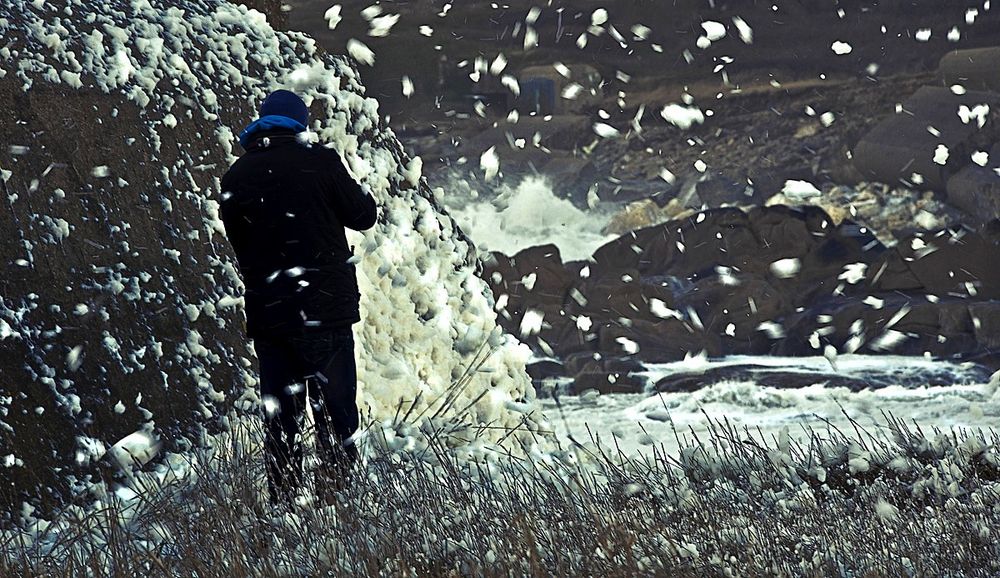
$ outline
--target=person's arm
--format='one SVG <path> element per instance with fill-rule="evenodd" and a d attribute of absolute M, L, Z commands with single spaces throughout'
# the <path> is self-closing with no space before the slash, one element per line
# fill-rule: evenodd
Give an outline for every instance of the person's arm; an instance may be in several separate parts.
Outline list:
<path fill-rule="evenodd" d="M 242 241 L 242 224 L 240 221 L 241 217 L 238 212 L 235 200 L 233 198 L 232 184 L 229 171 L 221 178 L 220 195 L 220 201 L 219 216 L 224 225 L 226 233 L 226 237 L 232 246 L 240 245 Z"/>
<path fill-rule="evenodd" d="M 347 171 L 339 154 L 333 150 L 329 150 L 328 156 L 330 160 L 329 172 L 333 181 L 333 190 L 331 196 L 336 215 L 343 225 L 354 230 L 361 231 L 371 228 L 375 224 L 378 215 L 377 206 L 374 198 L 365 192 L 362 188 Z"/>

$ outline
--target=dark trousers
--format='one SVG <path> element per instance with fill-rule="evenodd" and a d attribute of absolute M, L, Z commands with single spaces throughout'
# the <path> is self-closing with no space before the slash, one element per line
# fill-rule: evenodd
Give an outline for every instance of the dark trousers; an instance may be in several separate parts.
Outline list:
<path fill-rule="evenodd" d="M 265 447 L 269 491 L 272 503 L 290 500 L 302 480 L 302 447 L 296 437 L 300 434 L 307 396 L 311 405 L 316 426 L 317 448 L 324 470 L 336 476 L 337 469 L 351 464 L 358 458 L 355 445 L 344 446 L 343 441 L 355 432 L 360 424 L 356 400 L 356 367 L 353 334 L 350 326 L 331 329 L 308 329 L 292 336 L 254 339 L 254 343 L 260 365 L 260 387 L 266 428 Z"/>

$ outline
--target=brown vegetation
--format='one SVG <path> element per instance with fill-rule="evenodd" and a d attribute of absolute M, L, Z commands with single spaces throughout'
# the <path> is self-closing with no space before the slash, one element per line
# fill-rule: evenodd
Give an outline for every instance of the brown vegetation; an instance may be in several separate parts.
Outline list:
<path fill-rule="evenodd" d="M 0 574 L 7 576 L 133 576 L 139 573 L 167 576 L 313 576 L 322 575 L 543 576 L 560 575 L 647 576 L 996 575 L 1000 553 L 994 534 L 1000 529 L 1000 475 L 995 432 L 926 432 L 888 416 L 883 432 L 810 431 L 801 443 L 782 436 L 771 440 L 715 422 L 709 439 L 686 438 L 677 457 L 658 450 L 645 457 L 627 456 L 596 439 L 556 449 L 542 459 L 525 447 L 506 453 L 484 444 L 476 459 L 469 458 L 469 443 L 476 444 L 475 426 L 455 421 L 369 424 L 366 467 L 350 474 L 346 489 L 334 494 L 327 505 L 312 504 L 313 492 L 305 488 L 296 507 L 271 509 L 263 504 L 259 432 L 249 423 L 206 454 L 187 458 L 184 477 L 162 483 L 155 473 L 136 472 L 125 485 L 139 493 L 127 501 L 110 494 L 86 511 L 71 512 L 23 545 L 9 533 L 0 545 Z"/>

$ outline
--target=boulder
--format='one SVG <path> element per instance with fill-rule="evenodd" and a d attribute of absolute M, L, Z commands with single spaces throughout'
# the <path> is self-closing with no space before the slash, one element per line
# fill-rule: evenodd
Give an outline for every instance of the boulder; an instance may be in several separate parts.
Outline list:
<path fill-rule="evenodd" d="M 1000 217 L 1000 173 L 997 172 L 1000 167 L 1000 144 L 996 144 L 990 149 L 987 163 L 984 167 L 976 163 L 970 163 L 948 179 L 946 187 L 948 202 L 966 212 L 975 222 L 983 223 Z"/>
<path fill-rule="evenodd" d="M 596 370 L 598 371 L 585 371 L 574 376 L 572 384 L 572 393 L 580 394 L 588 390 L 595 390 L 603 394 L 626 393 L 640 393 L 645 390 L 646 382 L 643 378 L 635 375 Z"/>
<path fill-rule="evenodd" d="M 853 149 L 853 162 L 865 178 L 891 184 L 897 183 L 916 184 L 912 176 L 917 173 L 922 179 L 919 186 L 944 192 L 949 178 L 965 166 L 973 152 L 996 141 L 996 124 L 994 120 L 1000 101 L 1000 94 L 973 90 L 960 95 L 947 88 L 926 86 L 920 89 L 903 103 L 903 111 L 883 120 L 861 139 Z M 982 117 L 986 124 L 980 129 L 978 120 L 966 117 L 963 121 L 959 114 L 960 107 L 964 106 L 970 111 L 983 104 L 988 105 L 991 110 Z M 948 150 L 947 160 L 938 150 L 943 145 Z"/>
<path fill-rule="evenodd" d="M 695 173 L 687 178 L 681 186 L 677 198 L 680 203 L 686 207 L 698 209 L 707 208 L 716 208 L 724 206 L 745 206 L 763 203 L 764 197 L 758 189 L 745 181 L 741 181 L 720 173 Z"/>
<path fill-rule="evenodd" d="M 635 357 L 627 356 L 603 355 L 599 353 L 581 353 L 570 354 L 566 359 L 565 366 L 568 374 L 572 375 L 573 393 L 580 393 L 588 389 L 596 389 L 602 393 L 639 393 L 645 389 L 646 381 L 642 376 L 633 374 L 644 371 L 644 365 Z"/>
<path fill-rule="evenodd" d="M 548 359 L 544 359 L 526 364 L 526 370 L 531 379 L 533 387 L 540 393 L 547 392 L 558 385 L 562 381 L 567 379 L 565 368 L 562 363 L 556 360 Z"/>
<path fill-rule="evenodd" d="M 669 307 L 673 305 L 673 293 L 669 288 L 650 279 L 644 281 L 636 269 L 617 275 L 595 278 L 582 279 L 576 282 L 569 291 L 564 302 L 564 308 L 567 313 L 574 316 L 584 315 L 593 318 L 620 318 L 653 320 L 657 318 L 651 312 L 651 299 L 657 299 Z"/>
<path fill-rule="evenodd" d="M 730 355 L 751 354 L 768 350 L 770 343 L 765 334 L 757 330 L 761 323 L 778 318 L 791 310 L 795 302 L 794 298 L 780 291 L 764 278 L 738 274 L 731 276 L 716 276 L 704 278 L 696 283 L 691 290 L 679 296 L 676 307 L 682 312 L 695 311 L 708 334 L 719 335 L 721 349 Z"/>
<path fill-rule="evenodd" d="M 611 175 L 599 181 L 595 191 L 601 203 L 619 206 L 632 202 L 659 196 L 672 187 L 660 179 L 648 179 L 618 178 Z"/>
<path fill-rule="evenodd" d="M 960 85 L 969 90 L 983 90 L 1000 92 L 1000 77 L 996 74 L 1000 67 L 1000 46 L 971 49 L 955 50 L 944 55 L 939 62 L 938 74 L 946 86 Z"/>
<path fill-rule="evenodd" d="M 593 352 L 581 352 L 569 355 L 565 358 L 564 365 L 566 372 L 570 375 L 576 375 L 583 372 L 590 372 L 599 371 L 624 374 L 644 371 L 644 365 L 633 356 L 618 356 Z"/>
<path fill-rule="evenodd" d="M 897 246 L 883 254 L 871 267 L 874 272 L 869 278 L 871 288 L 877 291 L 909 291 L 939 296 L 950 295 L 959 295 L 978 300 L 1000 299 L 1000 270 L 993 264 L 1000 254 L 1000 235 L 959 228 L 942 230 L 935 233 L 918 234 L 902 239 Z"/>
<path fill-rule="evenodd" d="M 642 364 L 636 357 L 627 356 L 603 355 L 599 353 L 579 352 L 568 355 L 565 362 L 566 373 L 572 376 L 572 393 L 581 393 L 589 389 L 595 389 L 602 393 L 639 393 L 645 390 L 647 379 L 635 373 L 645 370 Z"/>
<path fill-rule="evenodd" d="M 789 372 L 756 366 L 725 366 L 718 368 L 713 368 L 703 372 L 671 374 L 660 379 L 654 384 L 655 391 L 665 393 L 692 392 L 721 382 L 742 381 L 751 382 L 760 386 L 784 389 L 797 389 L 822 384 L 828 387 L 843 387 L 855 392 L 871 388 L 884 387 L 884 384 L 877 384 L 863 378 L 846 376 L 833 373 L 821 373 Z"/>
<path fill-rule="evenodd" d="M 888 294 L 869 302 L 848 298 L 832 299 L 786 317 L 781 323 L 787 335 L 774 343 L 772 353 L 779 355 L 798 356 L 821 355 L 828 344 L 841 353 L 882 354 L 920 356 L 928 354 L 944 358 L 980 361 L 989 365 L 988 357 L 989 347 L 982 343 L 983 335 L 976 334 L 970 304 L 960 299 L 946 299 L 932 302 L 923 297 L 910 297 L 899 294 Z M 984 310 L 984 316 L 993 309 L 987 306 Z"/>
<path fill-rule="evenodd" d="M 545 314 L 540 333 L 525 340 L 546 355 L 556 354 L 565 362 L 568 376 L 586 372 L 591 385 L 611 376 L 635 373 L 632 368 L 588 366 L 584 372 L 579 360 L 628 358 L 643 363 L 674 362 L 702 352 L 710 356 L 767 355 L 813 356 L 822 354 L 828 345 L 843 353 L 930 355 L 995 364 L 990 336 L 993 303 L 1000 302 L 1000 274 L 993 265 L 1000 257 L 1000 225 L 974 230 L 962 227 L 912 233 L 888 249 L 873 231 L 846 218 L 837 223 L 821 208 L 774 205 L 743 210 L 726 208 L 700 211 L 689 217 L 630 232 L 598 248 L 592 261 L 560 265 L 552 247 L 538 247 L 502 264 L 514 279 L 531 270 L 546 282 L 527 295 L 506 287 L 514 311 L 532 307 Z M 518 332 L 521 316 L 504 321 L 509 330 Z M 796 267 L 774 267 L 784 259 Z M 974 303 L 980 316 L 969 314 Z M 586 266 L 590 275 L 579 275 Z"/>
<path fill-rule="evenodd" d="M 782 192 L 788 180 L 796 180 L 813 181 L 817 179 L 813 168 L 805 164 L 805 159 L 816 156 L 815 150 L 808 154 L 802 154 L 802 160 L 798 163 L 783 162 L 777 166 L 767 163 L 755 163 L 748 167 L 746 173 L 746 180 L 754 193 L 752 198 L 759 204 L 765 199 Z"/>
<path fill-rule="evenodd" d="M 629 354 L 645 363 L 662 363 L 680 360 L 687 356 L 702 353 L 715 357 L 723 355 L 720 336 L 705 330 L 689 319 L 675 319 L 671 318 L 653 322 L 641 320 L 623 324 L 611 322 L 603 323 L 598 330 L 597 349 L 603 354 L 615 356 Z"/>
<path fill-rule="evenodd" d="M 563 265 L 558 247 L 552 244 L 524 248 L 511 258 L 496 251 L 484 263 L 482 274 L 497 296 L 508 295 L 508 310 L 516 309 L 515 305 L 541 303 L 550 301 L 560 303 L 566 291 L 575 279 Z"/>
<path fill-rule="evenodd" d="M 979 345 L 983 348 L 989 350 L 995 350 L 1000 349 L 1000 303 L 995 302 L 977 303 L 969 305 L 968 309 L 972 323 L 972 330 Z"/>
<path fill-rule="evenodd" d="M 778 367 L 748 364 L 736 364 L 713 367 L 702 371 L 680 372 L 665 376 L 656 381 L 653 388 L 659 392 L 692 392 L 721 382 L 740 381 L 750 382 L 761 386 L 783 389 L 796 389 L 822 384 L 828 387 L 841 387 L 856 391 L 894 386 L 912 387 L 953 385 L 957 381 L 961 383 L 982 383 L 989 379 L 990 373 L 986 368 L 980 367 L 965 368 L 961 376 L 956 376 L 951 369 L 910 371 L 906 372 L 873 370 L 850 373 L 837 372 L 835 368 L 790 371 Z"/>

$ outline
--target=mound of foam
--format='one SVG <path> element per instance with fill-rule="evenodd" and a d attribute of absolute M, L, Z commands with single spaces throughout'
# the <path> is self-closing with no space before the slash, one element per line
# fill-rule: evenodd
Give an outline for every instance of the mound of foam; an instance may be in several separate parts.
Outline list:
<path fill-rule="evenodd" d="M 497 251 L 510 255 L 530 247 L 551 243 L 559 247 L 562 257 L 568 261 L 587 259 L 597 248 L 617 237 L 600 232 L 607 222 L 607 216 L 599 212 L 582 210 L 566 199 L 557 197 L 548 179 L 527 176 L 516 187 L 502 186 L 500 194 L 496 198 L 483 200 L 458 197 L 458 201 L 445 201 L 462 228 L 475 240 L 480 250 Z M 450 193 L 448 199 L 456 199 L 456 195 Z"/>
<path fill-rule="evenodd" d="M 301 34 L 275 32 L 261 13 L 217 0 L 68 0 L 61 2 L 11 0 L 0 7 L 0 130 L 5 135 L 0 157 L 0 191 L 7 206 L 0 217 L 0 433 L 0 452 L 8 503 L 40 496 L 51 504 L 88 485 L 92 469 L 118 440 L 138 431 L 180 449 L 226 423 L 229 410 L 255 411 L 256 363 L 243 333 L 242 286 L 218 213 L 218 180 L 234 159 L 236 136 L 270 89 L 295 88 L 311 106 L 313 139 L 333 144 L 382 207 L 380 221 L 372 230 L 348 238 L 357 248 L 363 322 L 355 326 L 359 361 L 359 405 L 370 418 L 392 417 L 400 403 L 433 412 L 446 399 L 455 410 L 470 407 L 472 420 L 500 427 L 518 425 L 524 416 L 509 409 L 534 396 L 523 367 L 529 351 L 498 330 L 491 293 L 478 276 L 474 249 L 421 179 L 420 159 L 407 159 L 347 60 L 321 53 L 313 40 Z M 464 373 L 481 347 L 497 349 L 459 392 L 447 394 L 450 385 Z"/>

